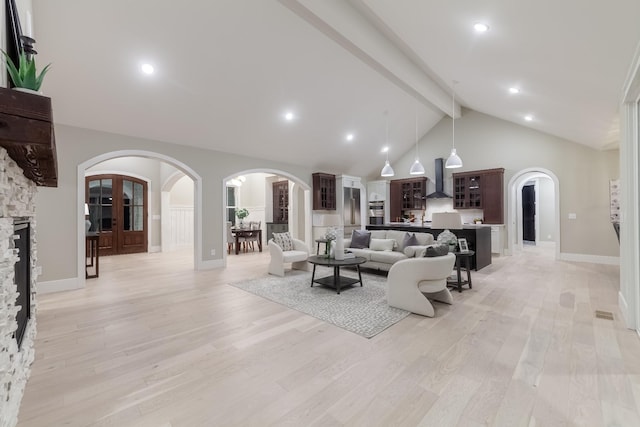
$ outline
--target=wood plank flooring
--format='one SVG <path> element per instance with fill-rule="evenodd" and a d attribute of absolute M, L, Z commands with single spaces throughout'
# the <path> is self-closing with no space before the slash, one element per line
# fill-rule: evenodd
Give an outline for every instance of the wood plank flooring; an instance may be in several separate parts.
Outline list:
<path fill-rule="evenodd" d="M 229 268 L 200 272 L 193 271 L 191 254 L 175 253 L 102 257 L 100 278 L 87 281 L 86 289 L 38 297 L 36 357 L 21 408 L 18 426 L 365 426 L 640 426 L 640 341 L 635 332 L 625 329 L 617 307 L 618 267 L 553 261 L 553 248 L 528 247 L 520 254 L 494 259 L 493 265 L 473 274 L 473 289 L 453 294 L 454 305 L 435 303 L 436 318 L 412 315 L 369 340 L 227 284 L 267 274 L 268 253 L 253 253 L 229 256 Z M 594 318 L 595 309 L 614 312 L 614 321 Z"/>

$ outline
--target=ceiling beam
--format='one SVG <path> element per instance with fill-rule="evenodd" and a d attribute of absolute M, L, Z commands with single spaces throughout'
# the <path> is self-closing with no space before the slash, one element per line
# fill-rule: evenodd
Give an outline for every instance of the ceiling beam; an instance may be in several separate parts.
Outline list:
<path fill-rule="evenodd" d="M 400 88 L 434 111 L 459 118 L 461 114 L 460 104 L 456 102 L 452 110 L 452 95 L 426 74 L 424 70 L 402 51 L 408 47 L 397 45 L 351 4 L 347 1 L 305 0 L 279 0 L 279 2 L 351 53 Z"/>

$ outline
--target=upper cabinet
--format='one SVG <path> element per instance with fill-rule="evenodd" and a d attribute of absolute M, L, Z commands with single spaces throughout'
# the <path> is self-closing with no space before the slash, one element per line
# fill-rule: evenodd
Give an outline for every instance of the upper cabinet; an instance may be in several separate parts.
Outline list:
<path fill-rule="evenodd" d="M 273 223 L 288 223 L 288 207 L 289 203 L 288 180 L 273 182 L 272 186 L 273 202 Z"/>
<path fill-rule="evenodd" d="M 336 210 L 336 179 L 335 175 L 323 173 L 312 173 L 313 191 L 313 210 Z"/>
<path fill-rule="evenodd" d="M 454 209 L 483 209 L 484 223 L 489 224 L 504 224 L 504 208 L 503 185 L 504 168 L 491 169 L 458 173 L 453 173 L 454 205 Z"/>
<path fill-rule="evenodd" d="M 392 221 L 405 216 L 405 211 L 417 210 L 421 210 L 425 209 L 426 188 L 426 177 L 420 178 L 411 178 L 394 180 L 390 181 L 390 213 Z"/>

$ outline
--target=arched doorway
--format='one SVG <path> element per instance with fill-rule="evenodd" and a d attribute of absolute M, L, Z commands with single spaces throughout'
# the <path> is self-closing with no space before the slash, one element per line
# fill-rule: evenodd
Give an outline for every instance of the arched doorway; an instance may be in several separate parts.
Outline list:
<path fill-rule="evenodd" d="M 100 155 L 92 158 L 78 165 L 77 170 L 77 207 L 78 217 L 77 221 L 78 227 L 77 254 L 78 254 L 77 265 L 78 276 L 79 280 L 84 280 L 85 272 L 85 250 L 85 219 L 84 215 L 85 185 L 85 174 L 87 169 L 106 161 L 126 157 L 138 157 L 158 160 L 167 163 L 180 171 L 192 179 L 194 184 L 194 237 L 193 241 L 194 253 L 194 269 L 201 269 L 203 263 L 201 238 L 202 232 L 202 178 L 191 168 L 185 164 L 171 157 L 161 154 L 153 152 L 141 150 L 121 150 Z"/>
<path fill-rule="evenodd" d="M 232 210 L 228 207 L 228 193 L 229 183 L 238 181 L 238 177 L 249 177 L 253 174 L 264 176 L 262 185 L 263 191 L 263 206 L 251 206 L 249 219 L 260 220 L 265 228 L 262 239 L 266 241 L 266 223 L 272 221 L 273 198 L 270 190 L 273 183 L 279 179 L 286 179 L 288 183 L 288 208 L 287 223 L 292 235 L 304 241 L 311 247 L 312 238 L 311 209 L 311 189 L 309 185 L 299 178 L 284 171 L 264 168 L 255 168 L 257 169 L 240 170 L 224 178 L 222 182 L 223 189 L 222 193 L 223 197 L 221 204 L 223 221 L 221 225 L 224 238 L 224 245 L 225 249 L 228 243 L 227 230 L 227 217 Z M 234 208 L 246 207 L 246 198 L 242 197 L 237 201 L 234 193 Z M 224 265 L 227 266 L 227 251 L 224 250 Z M 252 216 L 252 209 L 255 209 L 256 215 Z M 241 188 L 247 185 L 243 184 Z"/>
<path fill-rule="evenodd" d="M 560 226 L 559 181 L 555 174 L 547 169 L 541 168 L 529 168 L 518 172 L 510 179 L 507 189 L 508 201 L 507 224 L 507 254 L 512 255 L 515 248 L 522 249 L 523 245 L 523 230 L 525 229 L 523 217 L 523 188 L 529 185 L 537 187 L 539 182 L 544 182 L 551 181 L 544 208 L 551 212 L 548 216 L 553 218 L 552 224 L 545 225 L 546 228 L 542 227 L 539 218 L 533 228 L 538 230 L 536 236 L 535 240 L 540 241 L 540 229 L 552 229 L 548 234 L 552 235 L 555 243 L 555 259 L 559 259 L 561 243 Z M 540 203 L 537 203 L 536 212 L 539 213 Z"/>

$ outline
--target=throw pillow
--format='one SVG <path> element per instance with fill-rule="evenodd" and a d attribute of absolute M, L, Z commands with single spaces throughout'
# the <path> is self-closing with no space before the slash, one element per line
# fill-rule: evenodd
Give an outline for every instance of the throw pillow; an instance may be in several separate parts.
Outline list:
<path fill-rule="evenodd" d="M 290 232 L 284 232 L 282 233 L 273 233 L 273 240 L 277 245 L 281 247 L 283 251 L 289 251 L 294 249 L 293 242 L 291 237 Z"/>
<path fill-rule="evenodd" d="M 431 245 L 426 248 L 424 257 L 435 257 L 444 256 L 448 254 L 449 253 L 449 249 L 448 245 Z"/>
<path fill-rule="evenodd" d="M 395 242 L 393 239 L 377 239 L 371 238 L 370 241 L 369 247 L 371 250 L 378 251 L 393 251 L 393 249 Z"/>
<path fill-rule="evenodd" d="M 402 242 L 400 246 L 400 251 L 404 251 L 405 248 L 409 246 L 415 246 L 419 245 L 419 243 L 415 234 L 416 233 L 410 233 L 406 232 Z"/>
<path fill-rule="evenodd" d="M 364 249 L 369 247 L 370 240 L 371 236 L 370 232 L 366 230 L 353 230 L 352 235 L 350 247 L 353 248 Z"/>

